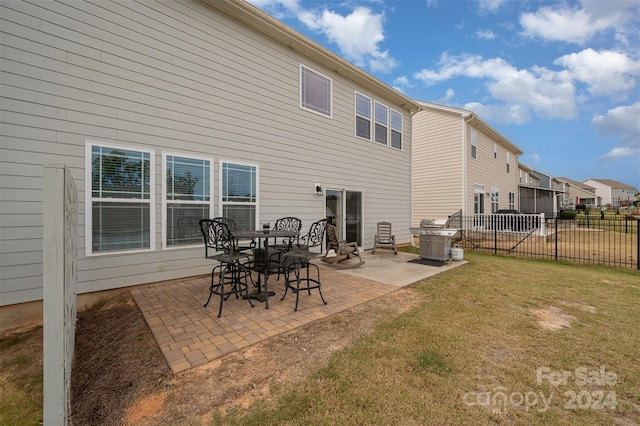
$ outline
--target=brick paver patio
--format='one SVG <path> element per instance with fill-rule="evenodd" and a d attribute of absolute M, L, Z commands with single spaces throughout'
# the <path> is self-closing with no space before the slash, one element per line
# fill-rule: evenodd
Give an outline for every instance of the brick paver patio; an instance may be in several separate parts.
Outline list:
<path fill-rule="evenodd" d="M 327 304 L 323 304 L 316 289 L 310 294 L 301 291 L 298 311 L 294 313 L 295 295 L 289 292 L 284 300 L 280 300 L 284 290 L 284 279 L 276 280 L 274 275 L 269 280 L 269 288 L 277 293 L 269 299 L 269 310 L 265 309 L 265 304 L 254 300 L 255 308 L 251 308 L 248 301 L 232 297 L 224 302 L 222 316 L 217 318 L 219 298 L 214 296 L 207 307 L 202 307 L 208 296 L 209 276 L 197 277 L 160 283 L 133 290 L 132 294 L 161 349 L 171 370 L 175 373 L 208 363 L 231 352 L 239 350 L 261 341 L 397 290 L 397 286 L 386 284 L 336 271 L 323 269 L 321 273 L 322 291 Z"/>

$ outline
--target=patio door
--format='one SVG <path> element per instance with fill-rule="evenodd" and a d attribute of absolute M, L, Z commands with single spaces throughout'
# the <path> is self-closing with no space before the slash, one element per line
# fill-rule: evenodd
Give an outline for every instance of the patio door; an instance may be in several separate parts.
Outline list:
<path fill-rule="evenodd" d="M 484 228 L 484 205 L 485 201 L 484 186 L 480 185 L 474 185 L 474 227 L 479 228 Z"/>
<path fill-rule="evenodd" d="M 326 200 L 326 214 L 330 224 L 336 226 L 340 238 L 345 239 L 350 242 L 357 241 L 358 245 L 362 245 L 362 215 L 363 209 L 362 192 L 342 189 L 327 189 L 325 198 Z"/>

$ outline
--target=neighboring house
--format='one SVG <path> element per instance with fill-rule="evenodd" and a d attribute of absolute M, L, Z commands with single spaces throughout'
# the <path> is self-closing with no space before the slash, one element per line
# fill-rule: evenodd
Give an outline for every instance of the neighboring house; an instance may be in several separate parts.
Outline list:
<path fill-rule="evenodd" d="M 519 209 L 522 213 L 533 214 L 544 213 L 546 218 L 551 218 L 556 217 L 562 205 L 562 201 L 565 190 L 564 183 L 558 179 L 538 170 L 533 169 L 519 162 L 518 167 L 519 199 Z"/>
<path fill-rule="evenodd" d="M 587 209 L 596 208 L 601 205 L 600 198 L 596 196 L 596 188 L 581 182 L 576 181 L 566 177 L 558 177 L 558 180 L 562 181 L 565 185 L 565 193 L 562 199 L 561 204 L 562 208 L 567 209 L 573 209 L 578 205 L 584 205 Z"/>
<path fill-rule="evenodd" d="M 2 137 L 0 147 L 2 220 L 1 224 L 0 301 L 1 306 L 42 299 L 43 275 L 43 163 L 61 162 L 69 166 L 78 188 L 78 293 L 85 293 L 209 273 L 212 261 L 206 260 L 197 223 L 201 217 L 228 216 L 247 228 L 290 215 L 303 219 L 303 230 L 330 211 L 342 237 L 372 248 L 377 221 L 391 221 L 398 243 L 411 241 L 411 115 L 420 108 L 417 103 L 243 0 L 174 2 L 1 2 L 0 11 L 2 22 Z M 482 134 L 482 124 L 473 119 L 469 126 Z M 504 169 L 504 151 L 501 146 L 500 169 Z M 447 177 L 458 169 L 444 170 Z"/>
<path fill-rule="evenodd" d="M 635 195 L 638 190 L 634 187 L 614 180 L 606 179 L 597 179 L 591 178 L 584 181 L 584 183 L 594 187 L 596 195 L 602 200 L 602 206 L 607 206 L 618 207 L 631 205 L 635 199 Z"/>
<path fill-rule="evenodd" d="M 499 209 L 518 209 L 518 157 L 523 152 L 516 146 L 472 112 L 451 107 L 424 102 L 418 102 L 423 110 L 413 115 L 413 222 L 416 227 L 422 219 L 442 219 L 461 211 L 466 217 L 473 214 L 492 213 Z"/>

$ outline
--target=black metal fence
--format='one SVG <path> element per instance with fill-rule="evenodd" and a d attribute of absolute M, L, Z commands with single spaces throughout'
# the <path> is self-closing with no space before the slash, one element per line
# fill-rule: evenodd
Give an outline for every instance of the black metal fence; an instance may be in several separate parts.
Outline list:
<path fill-rule="evenodd" d="M 529 257 L 543 258 L 581 263 L 597 264 L 636 269 L 640 270 L 640 219 L 626 216 L 611 218 L 580 217 L 576 219 L 545 219 L 544 215 L 514 215 L 491 214 L 487 215 L 462 216 L 456 215 L 451 217 L 451 227 L 460 230 L 457 242 L 463 249 Z"/>

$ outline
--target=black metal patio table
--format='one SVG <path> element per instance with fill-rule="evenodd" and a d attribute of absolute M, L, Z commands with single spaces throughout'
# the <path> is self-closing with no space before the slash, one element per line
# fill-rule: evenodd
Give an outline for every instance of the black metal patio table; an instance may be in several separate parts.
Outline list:
<path fill-rule="evenodd" d="M 250 298 L 264 302 L 267 310 L 269 307 L 268 297 L 276 294 L 273 291 L 269 292 L 268 287 L 268 277 L 274 262 L 270 258 L 269 247 L 269 240 L 273 238 L 274 242 L 279 238 L 290 238 L 299 236 L 299 232 L 284 230 L 269 230 L 260 229 L 256 230 L 240 230 L 232 231 L 232 235 L 239 240 L 243 240 L 250 239 L 257 242 L 254 252 L 253 268 L 258 274 L 257 291 L 248 294 Z M 264 283 L 261 282 L 261 275 L 264 276 Z"/>

